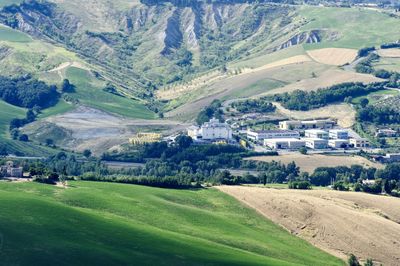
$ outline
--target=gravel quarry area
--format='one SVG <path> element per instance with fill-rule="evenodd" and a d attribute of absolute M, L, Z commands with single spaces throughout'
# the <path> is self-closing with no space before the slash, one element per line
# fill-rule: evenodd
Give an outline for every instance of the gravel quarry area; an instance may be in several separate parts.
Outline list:
<path fill-rule="evenodd" d="M 371 257 L 378 265 L 381 263 L 386 266 L 400 265 L 400 199 L 392 197 L 353 192 L 343 192 L 317 189 L 308 191 L 283 189 L 273 189 L 260 187 L 238 186 L 220 186 L 218 189 L 234 197 L 246 205 L 256 210 L 265 217 L 282 226 L 292 233 L 304 239 L 323 250 L 341 258 L 346 259 L 350 252 L 364 260 Z"/>
<path fill-rule="evenodd" d="M 128 139 L 138 132 L 148 132 L 152 131 L 161 132 L 167 135 L 186 128 L 188 125 L 183 123 L 169 120 L 151 120 L 129 119 L 110 114 L 93 108 L 81 106 L 71 111 L 60 115 L 47 118 L 43 120 L 35 122 L 27 126 L 23 131 L 36 138 L 43 139 L 46 135 L 50 138 L 58 139 L 52 132 L 60 132 L 62 141 L 59 145 L 63 147 L 80 151 L 87 149 L 91 149 L 94 153 L 116 148 L 120 145 L 128 142 Z"/>

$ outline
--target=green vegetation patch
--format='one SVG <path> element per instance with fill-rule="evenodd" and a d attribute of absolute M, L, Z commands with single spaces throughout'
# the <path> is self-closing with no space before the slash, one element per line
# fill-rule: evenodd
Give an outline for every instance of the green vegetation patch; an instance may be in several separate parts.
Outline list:
<path fill-rule="evenodd" d="M 0 140 L 5 137 L 8 136 L 8 130 L 10 121 L 15 118 L 24 118 L 27 111 L 23 108 L 18 107 L 7 103 L 1 100 L 0 101 Z"/>
<path fill-rule="evenodd" d="M 263 79 L 252 84 L 245 88 L 238 90 L 236 90 L 231 94 L 229 96 L 230 99 L 239 98 L 243 98 L 252 96 L 264 93 L 269 91 L 283 86 L 287 84 L 288 83 L 279 80 L 269 79 Z"/>
<path fill-rule="evenodd" d="M 21 43 L 31 42 L 32 40 L 28 35 L 19 31 L 3 26 L 0 25 L 0 41 L 17 42 L 23 42 Z M 1 2 L 0 5 L 1 7 Z"/>
<path fill-rule="evenodd" d="M 151 111 L 142 103 L 137 100 L 135 100 L 120 96 L 108 93 L 103 90 L 104 84 L 92 76 L 91 73 L 86 70 L 74 67 L 69 67 L 66 72 L 66 75 L 70 82 L 76 86 L 76 92 L 69 95 L 82 103 L 89 106 L 108 112 L 132 118 L 149 119 L 155 119 L 155 114 Z"/>
<path fill-rule="evenodd" d="M 0 0 L 0 8 L 14 4 L 19 4 L 23 2 L 23 0 Z"/>
<path fill-rule="evenodd" d="M 60 100 L 56 105 L 46 109 L 42 110 L 38 117 L 39 118 L 44 118 L 56 115 L 65 113 L 74 109 L 75 107 L 73 104 L 69 103 L 64 100 Z"/>
<path fill-rule="evenodd" d="M 326 29 L 338 32 L 338 36 L 332 36 L 331 40 L 325 40 L 319 44 L 313 44 L 303 45 L 307 49 L 312 49 L 328 47 L 337 47 L 358 49 L 363 47 L 380 45 L 383 43 L 390 43 L 399 39 L 399 27 L 400 19 L 388 15 L 382 12 L 358 8 L 344 8 L 322 7 L 304 7 L 299 8 L 299 14 L 304 17 L 309 21 L 301 30 Z"/>
<path fill-rule="evenodd" d="M 138 261 L 142 265 L 336 265 L 345 265 L 342 261 L 321 251 L 260 216 L 256 212 L 245 207 L 232 198 L 214 189 L 192 190 L 170 190 L 129 185 L 85 182 L 70 182 L 70 189 L 63 189 L 52 186 L 30 183 L 18 184 L 0 183 L 0 233 L 2 237 L 2 261 L 6 264 L 47 264 L 67 265 L 81 264 L 112 265 L 131 264 Z"/>
<path fill-rule="evenodd" d="M 391 71 L 400 72 L 400 58 L 388 58 L 381 57 L 378 61 L 379 62 L 373 63 L 373 67 L 376 69 L 383 69 L 389 71 Z"/>

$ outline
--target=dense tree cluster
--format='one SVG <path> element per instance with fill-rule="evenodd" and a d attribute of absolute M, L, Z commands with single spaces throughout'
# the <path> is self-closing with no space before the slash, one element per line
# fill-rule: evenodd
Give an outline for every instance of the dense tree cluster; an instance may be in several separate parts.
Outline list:
<path fill-rule="evenodd" d="M 375 51 L 376 48 L 374 47 L 364 47 L 366 48 L 361 48 L 358 52 L 358 56 L 360 57 L 364 57 L 368 55 L 369 54 L 371 53 L 369 52 Z"/>
<path fill-rule="evenodd" d="M 276 108 L 272 103 L 266 100 L 260 99 L 261 100 L 257 100 L 249 99 L 251 100 L 247 100 L 234 102 L 230 105 L 238 111 L 242 113 L 251 113 L 255 112 L 260 113 L 275 112 Z"/>
<path fill-rule="evenodd" d="M 361 122 L 368 122 L 381 125 L 384 124 L 396 124 L 400 123 L 400 113 L 392 108 L 393 107 L 387 106 L 369 105 L 364 108 L 359 108 L 357 111 L 357 120 Z"/>
<path fill-rule="evenodd" d="M 359 191 L 376 194 L 385 193 L 395 196 L 400 196 L 400 164 L 389 164 L 383 169 L 370 168 L 366 169 L 359 165 L 354 165 L 350 167 L 338 166 L 340 167 L 321 167 L 316 169 L 312 175 L 310 175 L 308 179 L 312 185 L 319 186 L 327 186 L 332 185 L 332 188 L 336 190 L 345 191 L 350 190 L 352 186 L 355 191 Z M 365 180 L 369 180 L 369 182 L 362 182 Z"/>
<path fill-rule="evenodd" d="M 297 90 L 291 93 L 278 94 L 273 97 L 274 100 L 280 102 L 286 108 L 292 110 L 299 110 L 304 111 L 325 106 L 330 103 L 338 102 L 342 102 L 348 97 L 356 97 L 369 94 L 369 93 L 384 89 L 385 83 L 377 83 L 365 85 L 361 83 L 354 83 L 345 83 L 337 85 L 327 88 L 314 91 L 306 92 L 308 91 Z"/>
<path fill-rule="evenodd" d="M 0 76 L 0 98 L 10 104 L 22 107 L 31 108 L 38 106 L 42 108 L 45 108 L 55 104 L 58 100 L 60 95 L 57 91 L 57 87 L 53 85 L 49 86 L 45 83 L 37 80 L 28 75 L 23 77 L 15 78 L 4 77 Z"/>

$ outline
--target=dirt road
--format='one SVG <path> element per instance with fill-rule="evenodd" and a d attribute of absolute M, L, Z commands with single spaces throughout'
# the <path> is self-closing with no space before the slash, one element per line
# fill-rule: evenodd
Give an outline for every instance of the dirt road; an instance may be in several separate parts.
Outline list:
<path fill-rule="evenodd" d="M 259 187 L 231 186 L 222 186 L 218 189 L 236 198 L 240 201 L 253 208 L 272 221 L 283 226 L 292 233 L 308 241 L 314 245 L 334 255 L 344 259 L 351 253 L 363 259 L 371 258 L 376 262 L 391 266 L 400 265 L 400 199 L 391 197 L 352 192 L 342 192 L 327 190 L 317 190 L 303 191 L 283 189 L 271 189 Z"/>

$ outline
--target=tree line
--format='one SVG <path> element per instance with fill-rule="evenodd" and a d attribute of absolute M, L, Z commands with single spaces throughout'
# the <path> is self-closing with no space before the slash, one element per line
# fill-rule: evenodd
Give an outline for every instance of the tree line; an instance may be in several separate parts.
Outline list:
<path fill-rule="evenodd" d="M 328 88 L 322 88 L 315 91 L 310 91 L 310 92 L 299 90 L 294 91 L 290 93 L 277 94 L 272 97 L 272 100 L 279 102 L 286 108 L 290 110 L 294 110 L 305 111 L 312 109 L 319 108 L 335 102 L 342 102 L 348 97 L 356 97 L 366 95 L 373 92 L 385 89 L 385 83 L 375 83 L 366 85 L 361 83 L 348 82 L 350 83 L 344 83 L 332 86 Z"/>

